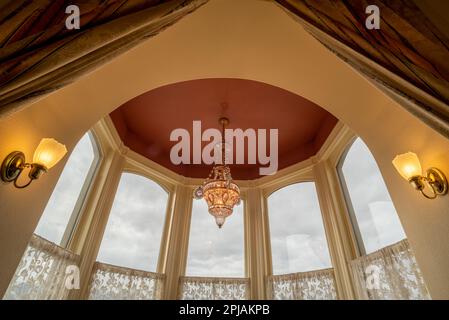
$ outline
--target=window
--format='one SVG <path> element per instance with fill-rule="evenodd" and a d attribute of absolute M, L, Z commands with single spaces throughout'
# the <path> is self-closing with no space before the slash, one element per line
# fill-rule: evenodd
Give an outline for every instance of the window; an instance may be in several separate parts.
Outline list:
<path fill-rule="evenodd" d="M 97 260 L 102 262 L 119 266 L 154 272 L 156 271 L 162 234 L 165 220 L 168 197 L 168 193 L 159 185 L 153 181 L 145 177 L 130 173 L 123 173 L 120 181 L 101 244 L 98 255 Z"/>
<path fill-rule="evenodd" d="M 225 223 L 221 229 L 218 228 L 213 217 L 209 214 L 207 205 L 204 200 L 193 200 L 187 266 L 187 275 L 192 276 L 231 277 L 245 277 L 244 258 L 244 222 L 243 211 L 244 205 L 243 201 L 239 206 L 235 206 L 233 214 L 227 218 Z"/>
<path fill-rule="evenodd" d="M 368 148 L 359 137 L 350 147 L 345 156 L 342 157 L 339 166 L 340 175 L 342 183 L 355 231 L 359 241 L 359 246 L 362 252 L 367 254 L 404 239 L 405 235 L 396 211 L 392 202 L 379 169 L 374 158 Z"/>
<path fill-rule="evenodd" d="M 268 199 L 268 206 L 271 240 L 273 270 L 273 274 L 283 274 L 308 271 L 320 269 L 329 268 L 331 264 L 321 213 L 316 192 L 315 185 L 313 182 L 304 182 L 287 186 L 271 194 Z"/>
<path fill-rule="evenodd" d="M 36 228 L 35 233 L 50 241 L 65 247 L 72 233 L 76 223 L 95 169 L 99 161 L 99 151 L 93 138 L 90 133 L 86 133 L 76 145 L 67 162 Z"/>

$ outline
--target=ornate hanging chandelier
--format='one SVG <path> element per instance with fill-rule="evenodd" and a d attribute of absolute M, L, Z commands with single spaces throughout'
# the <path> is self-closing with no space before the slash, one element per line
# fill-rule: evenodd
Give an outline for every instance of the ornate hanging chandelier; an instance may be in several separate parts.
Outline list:
<path fill-rule="evenodd" d="M 226 165 L 226 159 L 225 140 L 224 136 L 225 130 L 225 126 L 229 124 L 229 119 L 223 117 L 219 119 L 222 128 L 221 158 L 222 162 L 218 165 L 216 164 L 212 169 L 207 179 L 203 183 L 202 185 L 195 189 L 194 194 L 195 199 L 199 199 L 204 198 L 207 203 L 209 213 L 214 216 L 219 229 L 223 226 L 225 219 L 231 215 L 233 211 L 233 207 L 240 204 L 241 200 L 240 195 L 240 190 L 237 184 L 233 182 L 229 166 Z"/>

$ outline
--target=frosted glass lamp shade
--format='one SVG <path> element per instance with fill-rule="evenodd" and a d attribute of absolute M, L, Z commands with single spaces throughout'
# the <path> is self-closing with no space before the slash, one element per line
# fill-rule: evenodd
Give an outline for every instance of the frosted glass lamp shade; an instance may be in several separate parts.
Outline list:
<path fill-rule="evenodd" d="M 33 163 L 39 164 L 43 166 L 47 169 L 51 168 L 61 160 L 67 152 L 65 145 L 61 144 L 56 140 L 52 138 L 43 138 L 40 142 L 34 153 L 33 159 Z"/>
<path fill-rule="evenodd" d="M 413 177 L 422 176 L 422 170 L 420 162 L 418 156 L 412 152 L 408 152 L 403 154 L 396 156 L 392 162 L 394 166 L 399 173 L 404 179 L 409 180 Z"/>

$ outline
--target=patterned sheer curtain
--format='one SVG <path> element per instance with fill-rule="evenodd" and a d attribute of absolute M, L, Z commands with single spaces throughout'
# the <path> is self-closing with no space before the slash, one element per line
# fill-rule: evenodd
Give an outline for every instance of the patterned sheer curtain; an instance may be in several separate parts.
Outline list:
<path fill-rule="evenodd" d="M 93 269 L 90 287 L 89 300 L 154 300 L 161 299 L 165 280 L 165 275 L 151 272 L 127 268 L 96 262 Z"/>
<path fill-rule="evenodd" d="M 275 300 L 336 300 L 337 298 L 335 283 L 334 272 L 332 268 L 326 269 L 307 272 L 303 272 L 280 275 L 273 275 L 268 277 L 268 298 Z"/>
<path fill-rule="evenodd" d="M 245 300 L 249 299 L 250 293 L 250 282 L 248 278 L 228 278 L 206 277 L 181 277 L 179 287 L 179 299 L 184 300 Z"/>
<path fill-rule="evenodd" d="M 70 266 L 79 266 L 79 256 L 47 240 L 36 235 L 33 235 L 11 282 L 3 298 L 10 300 L 60 300 L 67 299 L 70 289 L 73 285 L 67 276 L 74 273 Z"/>
<path fill-rule="evenodd" d="M 371 300 L 415 300 L 430 299 L 430 297 L 423 279 L 421 273 L 407 239 L 401 241 L 350 262 L 357 294 L 360 299 Z"/>

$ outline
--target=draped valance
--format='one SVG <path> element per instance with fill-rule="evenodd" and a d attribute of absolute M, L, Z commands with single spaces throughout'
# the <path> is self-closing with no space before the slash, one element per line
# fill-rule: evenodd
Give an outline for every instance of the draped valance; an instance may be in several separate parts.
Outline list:
<path fill-rule="evenodd" d="M 430 21 L 428 14 L 421 9 L 426 1 L 397 0 L 393 1 L 383 0 L 275 0 L 313 36 L 325 46 L 396 100 L 409 111 L 441 133 L 449 137 L 449 41 L 446 35 Z M 372 11 L 366 8 L 371 5 L 379 7 L 380 29 L 368 29 L 365 22 Z"/>
<path fill-rule="evenodd" d="M 64 0 L 8 0 L 0 3 L 0 117 L 19 110 L 21 106 L 56 90 L 74 81 L 80 76 L 92 71 L 118 55 L 132 48 L 144 40 L 157 34 L 206 2 L 208 0 L 173 0 L 169 1 L 159 0 L 95 0 L 85 1 L 79 0 L 68 2 Z M 66 20 L 69 16 L 65 9 L 69 4 L 78 6 L 80 13 L 80 29 L 70 29 L 66 28 Z"/>
<path fill-rule="evenodd" d="M 80 29 L 68 30 L 65 25 L 67 1 L 62 0 L 8 0 L 0 4 L 0 117 L 19 110 L 23 106 L 70 83 L 148 38 L 157 34 L 203 4 L 208 0 L 112 0 L 72 1 L 70 5 L 78 5 L 81 13 Z M 426 1 L 411 0 L 354 0 L 348 1 L 326 0 L 275 0 L 321 43 L 379 87 L 417 117 L 449 138 L 449 42 L 447 32 L 434 24 L 435 19 L 429 19 L 429 13 L 422 10 Z M 369 5 L 377 5 L 380 13 L 380 28 L 369 30 L 365 24 L 368 15 L 366 9 Z"/>

